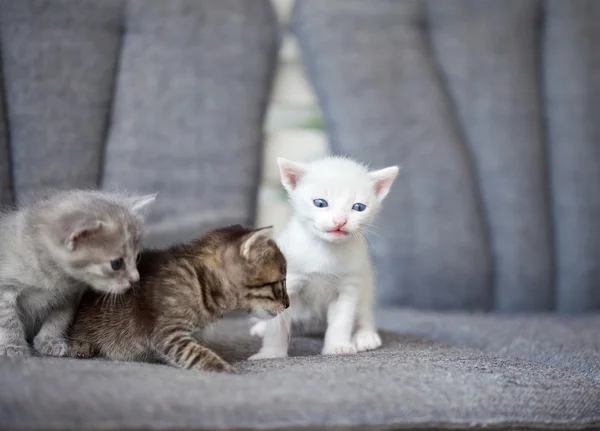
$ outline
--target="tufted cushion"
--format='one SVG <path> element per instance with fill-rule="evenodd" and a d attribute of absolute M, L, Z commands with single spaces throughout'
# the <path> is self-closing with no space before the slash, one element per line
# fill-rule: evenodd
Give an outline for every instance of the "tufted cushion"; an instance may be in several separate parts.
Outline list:
<path fill-rule="evenodd" d="M 6 116 L 0 115 L 0 204 L 12 204 L 12 191 L 17 202 L 25 202 L 30 194 L 53 188 L 101 186 L 143 192 L 159 192 L 161 197 L 153 205 L 148 226 L 149 243 L 156 245 L 187 238 L 215 225 L 237 222 L 249 223 L 252 218 L 258 180 L 262 125 L 277 45 L 275 16 L 268 0 L 248 3 L 242 0 L 88 0 L 18 1 L 0 0 L 0 32 Z M 7 152 L 11 152 L 12 166 L 7 165 Z"/>
<path fill-rule="evenodd" d="M 294 27 L 310 77 L 315 85 L 335 151 L 349 154 L 378 167 L 393 163 L 404 166 L 389 196 L 373 241 L 380 288 L 379 301 L 385 304 L 401 304 L 424 308 L 463 308 L 506 311 L 537 310 L 579 311 L 600 308 L 600 195 L 594 190 L 600 179 L 600 155 L 597 145 L 600 127 L 594 117 L 600 106 L 600 57 L 593 49 L 600 41 L 600 29 L 594 24 L 600 17 L 600 4 L 583 0 L 566 1 L 507 0 L 502 2 L 471 0 L 422 1 L 298 0 L 294 16 Z"/>

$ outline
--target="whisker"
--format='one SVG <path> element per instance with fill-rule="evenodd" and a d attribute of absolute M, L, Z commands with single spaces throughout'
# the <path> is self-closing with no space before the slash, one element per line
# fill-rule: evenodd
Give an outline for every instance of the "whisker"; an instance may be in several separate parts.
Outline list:
<path fill-rule="evenodd" d="M 290 328 L 287 331 L 287 337 L 288 343 L 291 339 L 291 316 L 288 315 L 288 311 L 286 310 L 284 310 L 281 314 L 283 320 L 286 328 Z"/>
<path fill-rule="evenodd" d="M 366 232 L 361 231 L 361 236 L 362 234 L 363 238 L 370 246 L 374 248 L 374 245 L 372 241 L 369 237 Z"/>

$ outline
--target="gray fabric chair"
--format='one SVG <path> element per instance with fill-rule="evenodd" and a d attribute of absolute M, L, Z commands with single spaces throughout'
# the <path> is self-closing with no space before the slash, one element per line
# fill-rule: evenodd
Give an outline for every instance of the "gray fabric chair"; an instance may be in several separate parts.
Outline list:
<path fill-rule="evenodd" d="M 317 87 L 334 149 L 379 165 L 394 162 L 405 165 L 387 205 L 379 228 L 388 233 L 375 238 L 382 302 L 428 308 L 460 308 L 508 311 L 558 310 L 575 312 L 600 309 L 600 242 L 599 229 L 600 199 L 596 185 L 600 182 L 599 127 L 594 117 L 600 105 L 599 59 L 592 49 L 600 40 L 600 3 L 591 1 L 404 1 L 384 0 L 376 2 L 300 0 L 295 25 L 312 80 Z"/>
<path fill-rule="evenodd" d="M 293 24 L 309 74 L 317 92 L 334 149 L 381 167 L 395 162 L 404 166 L 378 221 L 380 235 L 373 237 L 380 309 L 377 316 L 385 344 L 374 352 L 342 357 L 318 356 L 323 339 L 306 334 L 293 337 L 289 359 L 246 362 L 260 343 L 249 338 L 245 319 L 227 318 L 206 340 L 238 368 L 239 376 L 178 370 L 160 365 L 45 358 L 0 358 L 0 429 L 528 429 L 600 429 L 600 260 L 599 127 L 593 116 L 600 106 L 600 64 L 594 48 L 600 41 L 600 4 L 591 0 L 431 0 L 297 0 Z M 258 178 L 262 121 L 273 71 L 278 30 L 269 1 L 221 0 L 0 0 L 1 85 L 0 124 L 0 205 L 26 202 L 30 193 L 56 187 L 102 186 L 161 192 L 148 224 L 150 244 L 162 244 L 194 236 L 215 225 L 251 222 Z"/>
<path fill-rule="evenodd" d="M 170 1 L 152 0 L 88 0 L 12 1 L 0 2 L 1 44 L 4 100 L 0 142 L 2 161 L 0 165 L 0 205 L 27 201 L 30 195 L 52 188 L 101 186 L 143 192 L 157 191 L 161 197 L 154 205 L 148 224 L 149 243 L 157 245 L 188 238 L 216 225 L 251 221 L 258 182 L 263 114 L 267 103 L 277 44 L 275 16 L 268 2 L 260 1 L 253 5 L 237 0 Z M 12 164 L 7 166 L 7 152 L 12 156 Z"/>

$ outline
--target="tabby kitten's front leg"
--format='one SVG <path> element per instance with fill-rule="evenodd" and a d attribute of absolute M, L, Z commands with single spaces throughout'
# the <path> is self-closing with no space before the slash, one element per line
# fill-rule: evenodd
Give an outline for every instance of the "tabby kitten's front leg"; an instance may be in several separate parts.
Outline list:
<path fill-rule="evenodd" d="M 174 327 L 170 326 L 168 331 L 160 331 L 157 338 L 160 340 L 155 344 L 155 348 L 160 355 L 169 363 L 180 368 L 197 368 L 208 371 L 214 371 L 236 373 L 235 369 L 217 354 L 211 350 L 203 346 L 191 335 L 191 331 L 183 327 Z"/>
<path fill-rule="evenodd" d="M 90 342 L 73 339 L 70 342 L 68 355 L 71 357 L 81 358 L 83 359 L 92 358 L 100 355 L 99 347 Z"/>

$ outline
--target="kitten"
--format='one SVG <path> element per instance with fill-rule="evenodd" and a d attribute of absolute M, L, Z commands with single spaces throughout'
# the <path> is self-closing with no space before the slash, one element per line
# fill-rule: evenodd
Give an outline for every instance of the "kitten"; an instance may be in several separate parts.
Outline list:
<path fill-rule="evenodd" d="M 143 250 L 138 266 L 141 278 L 138 284 L 114 301 L 105 301 L 98 292 L 88 291 L 82 299 L 70 332 L 71 356 L 88 357 L 99 354 L 114 360 L 149 361 L 159 360 L 180 368 L 198 368 L 204 370 L 234 372 L 234 368 L 211 350 L 203 346 L 192 334 L 193 330 L 205 327 L 219 318 L 226 312 L 241 309 L 263 319 L 273 317 L 285 310 L 289 305 L 285 282 L 287 261 L 271 237 L 271 228 L 252 230 L 236 225 L 215 230 L 198 239 L 163 250 Z"/>
<path fill-rule="evenodd" d="M 84 292 L 86 284 L 100 291 L 118 293 L 125 290 L 139 278 L 135 262 L 140 244 L 142 225 L 141 210 L 154 200 L 155 196 L 131 197 L 99 191 L 72 190 L 55 193 L 17 211 L 13 211 L 0 216 L 0 355 L 16 356 L 31 354 L 28 342 L 32 340 L 36 351 L 44 355 L 65 356 L 68 350 L 65 334 L 80 296 Z"/>
<path fill-rule="evenodd" d="M 325 316 L 327 324 L 322 354 L 349 354 L 378 348 L 382 342 L 376 330 L 373 315 L 374 284 L 372 268 L 364 233 L 372 222 L 398 173 L 397 166 L 369 172 L 365 167 L 347 158 L 329 157 L 307 164 L 295 163 L 279 157 L 278 161 L 282 183 L 289 195 L 293 215 L 277 241 L 288 262 L 287 280 L 291 306 L 287 313 L 291 318 L 280 316 L 270 320 L 256 323 L 251 330 L 251 335 L 263 336 L 263 345 L 259 352 L 249 359 L 256 359 L 287 356 L 291 321 L 313 321 Z"/>

